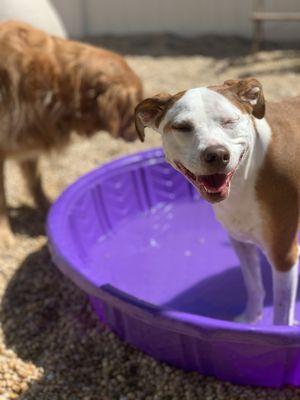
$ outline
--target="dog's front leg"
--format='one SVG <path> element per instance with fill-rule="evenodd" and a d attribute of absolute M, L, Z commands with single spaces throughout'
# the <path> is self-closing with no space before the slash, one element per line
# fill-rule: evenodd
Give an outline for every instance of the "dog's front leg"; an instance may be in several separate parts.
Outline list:
<path fill-rule="evenodd" d="M 263 305 L 265 293 L 262 280 L 260 264 L 257 250 L 255 245 L 241 242 L 231 238 L 233 246 L 239 258 L 247 293 L 247 304 L 244 313 L 237 317 L 235 321 L 241 322 L 254 323 L 262 317 L 263 309 Z"/>

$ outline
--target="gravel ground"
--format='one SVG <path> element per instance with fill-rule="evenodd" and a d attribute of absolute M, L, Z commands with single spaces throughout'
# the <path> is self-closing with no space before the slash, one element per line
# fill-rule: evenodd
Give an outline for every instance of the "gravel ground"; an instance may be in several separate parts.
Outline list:
<path fill-rule="evenodd" d="M 61 275 L 51 262 L 43 227 L 44 218 L 32 205 L 24 187 L 17 166 L 12 162 L 7 165 L 7 187 L 12 225 L 17 237 L 16 244 L 11 249 L 0 248 L 0 294 L 2 298 L 0 340 L 0 399 L 45 400 L 75 399 L 94 400 L 134 400 L 251 399 L 300 399 L 300 389 L 267 390 L 260 388 L 241 387 L 200 376 L 195 373 L 187 373 L 157 362 L 122 342 L 96 320 L 83 293 Z M 167 35 L 151 38 L 138 38 L 129 42 L 106 38 L 101 42 L 129 54 L 128 60 L 144 80 L 147 94 L 163 91 L 175 92 L 190 87 L 221 82 L 225 79 L 253 75 L 257 76 L 264 85 L 266 98 L 273 99 L 300 93 L 300 54 L 294 50 L 271 50 L 259 53 L 254 57 L 245 55 L 249 44 L 239 39 L 225 40 L 209 37 L 190 41 Z M 146 143 L 128 144 L 112 139 L 105 133 L 99 133 L 90 142 L 76 139 L 65 153 L 42 160 L 43 177 L 47 193 L 54 200 L 65 187 L 82 174 L 110 159 L 154 146 L 160 145 L 159 137 L 153 133 L 148 135 Z"/>

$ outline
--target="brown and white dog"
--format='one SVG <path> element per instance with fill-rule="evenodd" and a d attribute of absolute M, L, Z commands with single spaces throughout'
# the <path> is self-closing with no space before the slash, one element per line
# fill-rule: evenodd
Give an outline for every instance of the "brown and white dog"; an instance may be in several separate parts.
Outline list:
<path fill-rule="evenodd" d="M 235 249 L 239 257 L 246 286 L 248 298 L 245 311 L 239 320 L 253 323 L 261 318 L 263 310 L 264 292 L 256 246 L 260 247 L 267 257 L 272 267 L 274 302 L 274 325 L 293 325 L 298 277 L 298 237 L 300 182 L 300 96 L 276 103 L 265 103 L 262 86 L 255 78 L 241 80 L 230 80 L 219 86 L 195 88 L 175 95 L 163 94 L 147 99 L 140 103 L 136 109 L 136 124 L 140 137 L 144 138 L 144 127 L 151 127 L 162 135 L 163 146 L 167 161 L 185 176 L 198 190 L 206 200 L 212 203 L 217 217 L 228 231 Z"/>
<path fill-rule="evenodd" d="M 121 56 L 112 52 L 77 42 L 51 36 L 26 24 L 18 22 L 8 22 L 0 24 L 0 194 L 0 241 L 8 241 L 12 238 L 8 222 L 4 189 L 3 163 L 8 156 L 19 160 L 30 190 L 38 206 L 47 208 L 48 201 L 43 191 L 37 164 L 39 153 L 63 148 L 70 140 L 71 133 L 74 131 L 83 136 L 89 136 L 100 130 L 105 130 L 115 137 L 121 137 L 126 140 L 133 140 L 137 136 L 134 124 L 134 108 L 142 99 L 142 86 L 140 80 Z"/>

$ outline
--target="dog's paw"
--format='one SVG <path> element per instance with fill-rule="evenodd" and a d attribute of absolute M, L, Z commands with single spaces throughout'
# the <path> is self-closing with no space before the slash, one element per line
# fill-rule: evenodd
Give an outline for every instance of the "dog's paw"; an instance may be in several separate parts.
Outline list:
<path fill-rule="evenodd" d="M 262 315 L 261 313 L 253 315 L 252 313 L 252 315 L 246 312 L 243 312 L 234 318 L 234 322 L 249 324 L 254 324 L 258 322 L 262 317 Z"/>

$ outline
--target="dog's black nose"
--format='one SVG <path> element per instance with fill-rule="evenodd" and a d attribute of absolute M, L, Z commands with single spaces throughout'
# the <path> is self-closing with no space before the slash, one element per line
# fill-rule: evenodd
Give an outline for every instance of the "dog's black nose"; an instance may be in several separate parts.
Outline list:
<path fill-rule="evenodd" d="M 207 164 L 212 167 L 216 168 L 220 168 L 224 167 L 229 163 L 230 159 L 230 154 L 228 150 L 223 146 L 219 145 L 208 146 L 203 152 L 202 155 L 202 160 Z"/>

